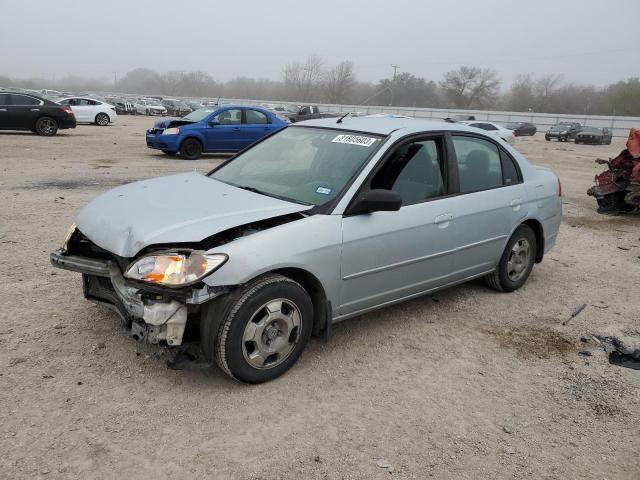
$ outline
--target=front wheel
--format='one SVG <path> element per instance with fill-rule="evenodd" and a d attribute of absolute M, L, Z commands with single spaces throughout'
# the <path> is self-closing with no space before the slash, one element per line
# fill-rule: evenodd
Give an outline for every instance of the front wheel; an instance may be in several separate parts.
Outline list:
<path fill-rule="evenodd" d="M 107 114 L 103 113 L 98 113 L 95 118 L 95 124 L 99 126 L 107 126 L 109 123 L 109 118 Z"/>
<path fill-rule="evenodd" d="M 533 268 L 535 262 L 536 250 L 536 238 L 532 229 L 526 225 L 520 225 L 513 234 L 506 246 L 499 263 L 495 271 L 484 278 L 489 286 L 499 291 L 506 292 L 512 292 L 522 287 L 528 278 Z"/>
<path fill-rule="evenodd" d="M 222 319 L 218 328 L 213 331 L 210 327 L 215 322 L 213 313 L 201 319 L 203 349 L 209 358 L 214 359 L 223 372 L 240 381 L 250 383 L 262 383 L 276 378 L 284 373 L 296 362 L 310 339 L 313 323 L 313 307 L 310 297 L 300 284 L 282 275 L 267 275 L 247 284 L 230 299 L 225 309 L 219 313 Z"/>
<path fill-rule="evenodd" d="M 42 117 L 37 120 L 35 126 L 35 130 L 38 135 L 45 136 L 52 136 L 56 134 L 58 129 L 58 124 L 56 120 L 50 117 Z"/>
<path fill-rule="evenodd" d="M 203 148 L 201 142 L 194 138 L 187 138 L 181 143 L 179 151 L 182 158 L 189 160 L 193 160 L 197 159 L 201 156 Z"/>

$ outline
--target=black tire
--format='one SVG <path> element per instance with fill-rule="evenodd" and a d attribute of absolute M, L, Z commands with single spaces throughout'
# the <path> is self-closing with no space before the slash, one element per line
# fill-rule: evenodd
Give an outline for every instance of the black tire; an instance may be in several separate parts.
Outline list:
<path fill-rule="evenodd" d="M 536 256 L 536 237 L 532 229 L 526 225 L 520 225 L 513 234 L 506 246 L 499 263 L 495 271 L 485 277 L 486 283 L 492 288 L 498 291 L 505 292 L 512 292 L 522 287 L 527 280 L 533 268 Z M 519 272 L 516 279 L 509 272 L 509 262 L 511 258 L 513 249 L 518 243 L 524 241 L 528 242 L 529 251 L 526 263 L 517 263 L 523 266 L 523 270 Z"/>
<path fill-rule="evenodd" d="M 545 136 L 545 140 L 548 141 L 550 141 L 550 138 L 547 136 Z"/>
<path fill-rule="evenodd" d="M 287 371 L 297 360 L 306 346 L 311 336 L 313 324 L 313 307 L 310 297 L 300 284 L 282 275 L 271 274 L 256 279 L 243 286 L 229 298 L 220 300 L 210 308 L 205 308 L 201 320 L 201 338 L 203 350 L 209 359 L 216 362 L 222 371 L 230 377 L 243 382 L 255 384 L 273 380 Z M 247 326 L 257 318 L 264 318 L 267 306 L 272 302 L 278 304 L 281 300 L 282 312 L 285 305 L 293 305 L 298 314 L 299 324 L 287 334 L 283 334 L 279 344 L 290 350 L 282 358 L 278 358 L 279 352 L 269 355 L 262 361 L 251 359 L 249 349 L 251 341 L 245 341 Z M 263 326 L 263 332 L 258 336 L 262 339 L 269 338 L 267 328 Z M 262 363 L 262 367 L 256 367 L 250 361 Z"/>
<path fill-rule="evenodd" d="M 203 148 L 199 140 L 192 138 L 187 138 L 181 143 L 179 151 L 181 157 L 187 160 L 196 160 L 201 156 Z"/>
<path fill-rule="evenodd" d="M 109 124 L 110 120 L 109 116 L 106 114 L 101 112 L 96 115 L 95 120 L 95 124 L 99 126 L 106 126 Z"/>
<path fill-rule="evenodd" d="M 35 130 L 38 135 L 45 136 L 52 136 L 56 134 L 58 129 L 58 124 L 56 120 L 50 117 L 44 116 L 46 117 L 40 117 L 36 122 L 35 126 Z"/>
<path fill-rule="evenodd" d="M 146 115 L 149 116 L 151 115 L 150 109 L 147 108 L 145 112 Z"/>
<path fill-rule="evenodd" d="M 610 137 L 607 142 L 607 145 L 611 145 L 612 141 L 612 138 Z"/>
<path fill-rule="evenodd" d="M 576 139 L 575 137 L 574 142 L 575 144 L 579 144 L 580 143 L 577 137 Z"/>

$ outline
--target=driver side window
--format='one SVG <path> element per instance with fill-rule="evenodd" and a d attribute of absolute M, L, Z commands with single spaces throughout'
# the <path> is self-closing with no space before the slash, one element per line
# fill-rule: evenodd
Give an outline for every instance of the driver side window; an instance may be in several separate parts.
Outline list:
<path fill-rule="evenodd" d="M 444 174 L 442 164 L 442 145 L 440 139 L 428 139 L 405 144 L 397 148 L 380 171 L 374 177 L 371 184 L 371 189 L 389 189 L 401 195 L 403 206 L 415 204 L 445 195 L 445 189 Z"/>
<path fill-rule="evenodd" d="M 240 125 L 242 118 L 242 111 L 239 109 L 233 109 L 231 110 L 226 110 L 220 113 L 214 117 L 214 120 L 218 122 L 222 125 Z"/>

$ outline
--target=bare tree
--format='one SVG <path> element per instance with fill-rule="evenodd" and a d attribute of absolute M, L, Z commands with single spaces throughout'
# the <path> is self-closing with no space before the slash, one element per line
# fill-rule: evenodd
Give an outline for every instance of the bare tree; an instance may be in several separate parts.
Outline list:
<path fill-rule="evenodd" d="M 562 80 L 562 76 L 557 74 L 552 74 L 540 77 L 535 81 L 534 92 L 537 100 L 536 111 L 544 111 L 548 110 L 552 101 L 553 97 L 557 92 Z"/>
<path fill-rule="evenodd" d="M 288 63 L 285 67 L 283 72 L 284 82 L 286 86 L 294 88 L 301 101 L 306 101 L 310 99 L 312 93 L 318 85 L 323 75 L 323 61 L 321 57 L 317 55 L 310 55 L 306 60 L 304 64 L 296 61 Z"/>
<path fill-rule="evenodd" d="M 355 82 L 353 70 L 353 63 L 350 61 L 342 61 L 326 73 L 324 84 L 328 102 L 334 104 L 343 102 L 349 90 L 351 89 Z"/>
<path fill-rule="evenodd" d="M 491 105 L 497 98 L 500 81 L 495 71 L 488 69 L 482 69 L 475 67 L 462 66 L 457 70 L 445 73 L 445 78 L 440 83 L 450 103 L 459 108 L 470 108 L 475 107 L 482 108 Z"/>
<path fill-rule="evenodd" d="M 516 77 L 510 88 L 510 89 L 503 99 L 502 106 L 508 110 L 513 111 L 518 111 L 523 112 L 531 110 L 535 107 L 537 102 L 534 90 L 534 81 L 531 74 L 527 73 L 528 74 L 521 74 Z"/>

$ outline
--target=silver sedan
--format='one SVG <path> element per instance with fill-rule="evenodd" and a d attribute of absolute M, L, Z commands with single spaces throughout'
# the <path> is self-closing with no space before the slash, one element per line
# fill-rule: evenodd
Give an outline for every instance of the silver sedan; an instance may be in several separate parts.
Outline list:
<path fill-rule="evenodd" d="M 554 245 L 561 220 L 561 187 L 558 179 L 551 171 L 533 166 L 508 143 L 468 126 L 400 118 L 347 118 L 308 121 L 291 126 L 256 143 L 206 175 L 191 172 L 128 184 L 104 193 L 79 212 L 61 249 L 50 254 L 53 265 L 83 273 L 84 297 L 118 311 L 135 338 L 172 347 L 187 341 L 185 330 L 198 333 L 190 339 L 199 342 L 207 359 L 233 378 L 250 383 L 264 382 L 283 374 L 298 359 L 312 335 L 329 334 L 333 323 L 482 276 L 495 291 L 510 292 L 523 286 L 534 267 Z"/>

